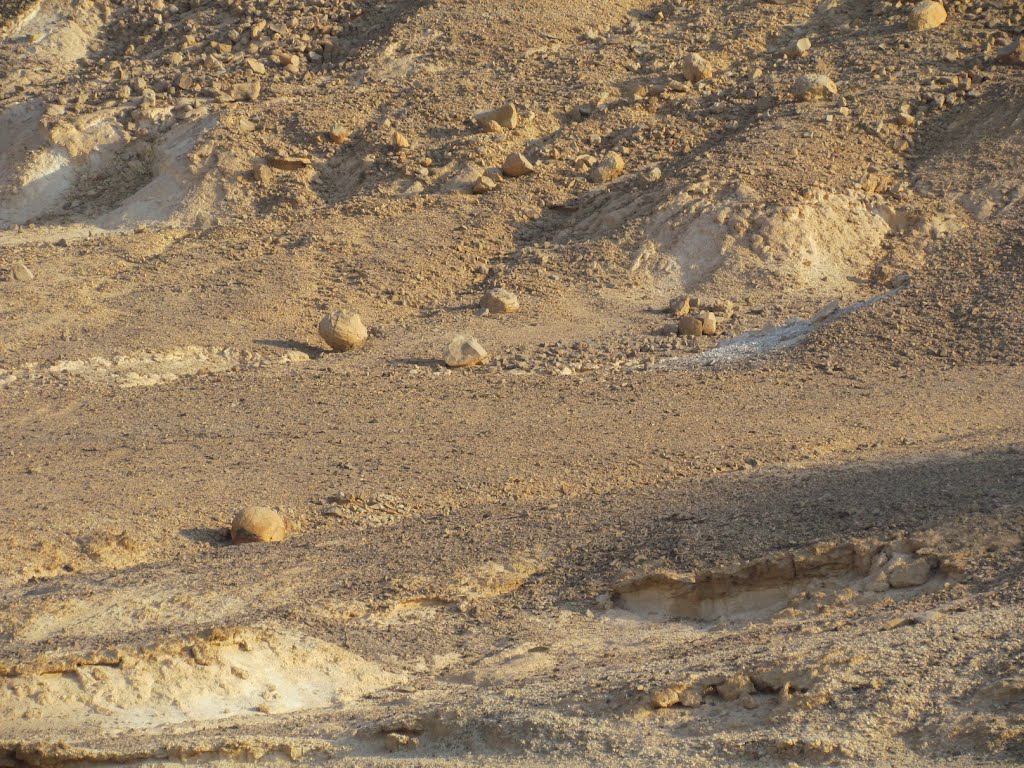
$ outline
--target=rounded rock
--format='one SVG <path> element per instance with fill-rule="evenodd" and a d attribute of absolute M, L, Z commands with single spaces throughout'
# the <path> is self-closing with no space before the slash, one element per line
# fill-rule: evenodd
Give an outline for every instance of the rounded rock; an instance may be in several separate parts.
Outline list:
<path fill-rule="evenodd" d="M 280 514 L 271 508 L 263 507 L 250 507 L 237 514 L 232 522 L 231 529 L 231 538 L 233 543 L 238 544 L 261 542 L 278 542 L 284 540 L 286 533 L 285 523 Z"/>
<path fill-rule="evenodd" d="M 804 74 L 796 80 L 792 88 L 792 93 L 800 101 L 810 101 L 830 99 L 838 95 L 838 88 L 832 79 L 822 74 Z"/>
<path fill-rule="evenodd" d="M 346 310 L 338 310 L 327 315 L 321 320 L 318 326 L 318 332 L 322 339 L 335 351 L 346 351 L 358 349 L 364 346 L 368 336 L 368 332 L 357 313 Z"/>
<path fill-rule="evenodd" d="M 502 170 L 505 176 L 512 178 L 517 178 L 534 172 L 535 167 L 523 153 L 510 153 L 502 165 Z"/>
<path fill-rule="evenodd" d="M 942 3 L 931 0 L 923 0 L 912 9 L 907 22 L 908 29 L 912 31 L 923 31 L 936 28 L 942 25 L 947 20 L 947 13 Z"/>
<path fill-rule="evenodd" d="M 487 291 L 483 296 L 480 303 L 480 307 L 486 310 L 491 314 L 505 314 L 517 312 L 520 307 L 519 301 L 517 295 L 508 290 L 501 288 L 496 288 Z"/>

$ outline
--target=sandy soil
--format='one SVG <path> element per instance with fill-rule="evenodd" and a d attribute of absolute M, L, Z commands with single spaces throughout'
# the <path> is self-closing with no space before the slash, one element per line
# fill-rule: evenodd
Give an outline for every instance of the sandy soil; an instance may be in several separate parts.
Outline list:
<path fill-rule="evenodd" d="M 937 766 L 1020 765 L 1024 754 L 1024 175 L 1024 9 L 1009 0 L 951 0 L 943 7 L 857 0 L 427 1 L 0 0 L 0 548 L 0 765 L 434 765 Z M 248 507 L 270 507 L 285 521 L 284 541 L 232 544 L 231 521 Z M 341 309 L 357 312 L 368 331 L 365 347 L 333 352 L 317 332 L 322 316 Z M 487 356 L 469 368 L 445 365 L 450 340 L 471 335 Z M 514 292 L 519 311 L 501 313 L 494 289 Z"/>

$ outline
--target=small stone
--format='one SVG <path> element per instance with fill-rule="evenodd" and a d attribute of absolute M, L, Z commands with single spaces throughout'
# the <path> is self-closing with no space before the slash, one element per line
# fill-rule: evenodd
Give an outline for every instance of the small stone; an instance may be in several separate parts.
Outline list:
<path fill-rule="evenodd" d="M 168 63 L 172 66 L 177 66 L 181 65 L 184 61 L 184 55 L 176 51 L 169 54 L 168 59 Z"/>
<path fill-rule="evenodd" d="M 34 273 L 21 261 L 15 263 L 12 269 L 12 275 L 14 280 L 21 282 L 28 282 L 34 280 Z"/>
<path fill-rule="evenodd" d="M 261 90 L 261 84 L 258 80 L 249 82 L 234 84 L 230 87 L 229 96 L 236 101 L 254 101 L 259 97 Z"/>
<path fill-rule="evenodd" d="M 947 20 L 947 13 L 942 3 L 931 0 L 924 0 L 913 8 L 908 18 L 907 25 L 908 29 L 914 31 L 922 31 L 937 28 Z"/>
<path fill-rule="evenodd" d="M 999 63 L 1019 66 L 1024 66 L 1024 37 L 1019 37 L 1010 44 L 1000 49 L 997 53 L 997 60 Z"/>
<path fill-rule="evenodd" d="M 917 558 L 910 560 L 903 558 L 897 558 L 888 568 L 888 580 L 891 587 L 896 588 L 906 588 L 923 585 L 931 576 L 931 566 L 926 558 Z"/>
<path fill-rule="evenodd" d="M 311 165 L 311 159 L 304 157 L 291 156 L 283 155 L 277 155 L 268 159 L 268 164 L 275 169 L 291 171 L 300 170 Z"/>
<path fill-rule="evenodd" d="M 684 336 L 701 336 L 704 331 L 704 320 L 695 315 L 686 315 L 679 318 L 678 325 L 678 334 Z"/>
<path fill-rule="evenodd" d="M 792 94 L 800 101 L 810 101 L 830 99 L 838 95 L 838 89 L 835 83 L 827 76 L 820 74 L 804 74 L 796 80 L 792 88 Z"/>
<path fill-rule="evenodd" d="M 258 75 L 266 75 L 266 67 L 260 60 L 253 58 L 247 58 L 245 62 L 249 69 L 254 73 Z"/>
<path fill-rule="evenodd" d="M 252 174 L 255 181 L 265 187 L 270 186 L 273 182 L 274 176 L 273 172 L 268 165 L 262 163 L 253 168 Z"/>
<path fill-rule="evenodd" d="M 410 147 L 410 142 L 408 138 L 396 130 L 392 135 L 391 140 L 391 147 L 398 150 Z"/>
<path fill-rule="evenodd" d="M 690 296 L 685 294 L 673 298 L 669 303 L 669 312 L 675 317 L 681 317 L 690 313 Z"/>
<path fill-rule="evenodd" d="M 681 73 L 691 83 L 713 78 L 714 71 L 709 62 L 704 57 L 697 53 L 689 53 L 681 60 Z"/>
<path fill-rule="evenodd" d="M 521 153 L 510 153 L 502 165 L 502 170 L 505 175 L 511 178 L 517 178 L 534 172 L 535 168 L 526 156 Z"/>
<path fill-rule="evenodd" d="M 651 694 L 650 701 L 651 707 L 655 709 L 662 709 L 671 707 L 679 703 L 679 693 L 675 688 L 671 687 L 657 689 Z"/>
<path fill-rule="evenodd" d="M 233 543 L 238 544 L 261 542 L 277 542 L 285 540 L 286 530 L 284 521 L 280 514 L 274 510 L 266 507 L 251 507 L 237 514 L 231 525 L 231 538 Z"/>
<path fill-rule="evenodd" d="M 488 357 L 488 353 L 476 339 L 467 335 L 457 335 L 448 345 L 443 358 L 444 364 L 451 368 L 469 367 L 480 364 L 486 361 Z"/>
<path fill-rule="evenodd" d="M 517 312 L 520 307 L 519 301 L 517 296 L 509 290 L 501 288 L 494 288 L 486 292 L 483 296 L 480 303 L 480 307 L 486 310 L 491 314 L 505 314 Z"/>
<path fill-rule="evenodd" d="M 622 156 L 616 152 L 609 152 L 597 165 L 593 167 L 590 173 L 591 180 L 596 183 L 606 183 L 618 177 L 623 173 L 625 166 Z"/>
<path fill-rule="evenodd" d="M 494 123 L 502 129 L 511 130 L 517 127 L 519 120 L 518 112 L 514 103 L 509 102 L 501 107 L 494 109 L 477 112 L 474 116 L 474 120 L 480 128 L 489 131 L 493 130 L 489 124 Z"/>
<path fill-rule="evenodd" d="M 711 336 L 717 334 L 717 318 L 714 312 L 706 311 L 708 312 L 701 312 L 698 316 L 702 321 L 702 326 L 703 334 Z"/>
<path fill-rule="evenodd" d="M 475 183 L 472 189 L 473 194 L 483 194 L 494 190 L 497 186 L 497 182 L 491 177 L 483 174 Z"/>
<path fill-rule="evenodd" d="M 788 58 L 799 58 L 805 56 L 812 47 L 811 41 L 807 37 L 803 37 L 796 40 L 787 47 L 784 52 Z"/>
<path fill-rule="evenodd" d="M 322 339 L 335 351 L 347 351 L 359 349 L 364 346 L 368 337 L 368 332 L 357 313 L 347 310 L 338 310 L 325 316 L 318 325 L 318 332 Z"/>
<path fill-rule="evenodd" d="M 350 137 L 350 132 L 341 126 L 333 126 L 328 133 L 328 139 L 335 144 L 344 144 Z"/>

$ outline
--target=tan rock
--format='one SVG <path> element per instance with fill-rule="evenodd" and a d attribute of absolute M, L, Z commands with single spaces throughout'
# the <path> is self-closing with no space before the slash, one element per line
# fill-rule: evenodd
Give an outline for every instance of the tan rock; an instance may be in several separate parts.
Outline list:
<path fill-rule="evenodd" d="M 610 152 L 596 165 L 591 169 L 590 178 L 594 183 L 606 183 L 615 179 L 623 173 L 625 166 L 622 156 L 616 152 Z"/>
<path fill-rule="evenodd" d="M 812 47 L 811 41 L 806 37 L 802 37 L 792 42 L 784 51 L 785 55 L 789 58 L 800 58 L 806 55 Z"/>
<path fill-rule="evenodd" d="M 701 312 L 698 316 L 701 320 L 703 324 L 702 331 L 704 335 L 716 335 L 718 326 L 717 322 L 717 318 L 714 312 L 707 311 L 705 312 Z"/>
<path fill-rule="evenodd" d="M 495 288 L 487 291 L 483 296 L 480 303 L 480 307 L 486 310 L 491 314 L 505 314 L 517 312 L 520 307 L 518 297 L 512 292 L 506 289 L 500 288 Z"/>
<path fill-rule="evenodd" d="M 244 61 L 248 67 L 254 74 L 261 75 L 266 75 L 266 67 L 261 60 L 249 57 Z"/>
<path fill-rule="evenodd" d="M 368 336 L 368 332 L 357 313 L 347 310 L 338 310 L 325 316 L 318 325 L 318 332 L 322 339 L 335 351 L 347 351 L 359 349 L 364 346 Z"/>
<path fill-rule="evenodd" d="M 475 194 L 484 194 L 493 190 L 497 187 L 497 182 L 491 177 L 487 175 L 481 175 L 474 184 L 472 191 Z"/>
<path fill-rule="evenodd" d="M 446 366 L 453 368 L 457 368 L 474 366 L 485 362 L 488 357 L 488 353 L 476 339 L 468 335 L 457 335 L 447 346 L 443 359 Z"/>
<path fill-rule="evenodd" d="M 259 97 L 261 90 L 261 84 L 258 80 L 249 82 L 233 84 L 230 88 L 228 94 L 230 98 L 236 101 L 254 101 Z"/>
<path fill-rule="evenodd" d="M 907 28 L 913 31 L 923 31 L 939 27 L 947 20 L 947 12 L 942 3 L 931 0 L 923 0 L 914 7 L 908 17 Z"/>
<path fill-rule="evenodd" d="M 236 515 L 231 526 L 231 538 L 233 543 L 238 544 L 261 542 L 276 542 L 283 541 L 286 535 L 286 528 L 284 520 L 279 513 L 272 509 L 265 507 L 250 507 Z"/>
<path fill-rule="evenodd" d="M 838 95 L 838 89 L 835 83 L 827 76 L 820 74 L 804 74 L 796 80 L 792 88 L 792 93 L 798 100 L 805 101 L 825 100 L 830 99 Z"/>
<path fill-rule="evenodd" d="M 490 123 L 494 123 L 504 130 L 511 130 L 517 127 L 519 120 L 518 111 L 514 103 L 510 102 L 498 108 L 477 112 L 474 116 L 475 121 L 479 127 L 485 130 L 492 130 Z"/>
<path fill-rule="evenodd" d="M 735 701 L 746 694 L 751 694 L 756 690 L 750 678 L 744 674 L 736 674 L 727 678 L 716 686 L 716 691 L 721 698 L 726 701 Z"/>
<path fill-rule="evenodd" d="M 685 315 L 679 318 L 678 325 L 678 331 L 679 335 L 688 336 L 701 336 L 704 331 L 704 320 L 695 315 Z"/>
<path fill-rule="evenodd" d="M 28 282 L 34 280 L 34 275 L 32 272 L 23 262 L 20 261 L 15 263 L 11 271 L 12 276 L 15 281 L 24 282 Z"/>
<path fill-rule="evenodd" d="M 679 703 L 679 693 L 673 686 L 654 690 L 650 698 L 650 704 L 652 708 L 657 709 L 669 708 Z"/>
<path fill-rule="evenodd" d="M 676 317 L 681 317 L 689 314 L 691 307 L 691 297 L 686 294 L 674 297 L 669 303 L 669 313 Z"/>
<path fill-rule="evenodd" d="M 397 150 L 411 147 L 409 139 L 406 136 L 396 130 L 391 137 L 391 147 Z"/>
<path fill-rule="evenodd" d="M 350 132 L 342 126 L 334 126 L 327 134 L 329 140 L 335 144 L 344 144 L 350 137 Z"/>
<path fill-rule="evenodd" d="M 502 170 L 505 175 L 511 178 L 517 178 L 534 172 L 535 168 L 526 156 L 521 153 L 510 153 L 502 165 Z"/>
<path fill-rule="evenodd" d="M 891 587 L 896 589 L 913 587 L 922 585 L 928 580 L 931 574 L 931 566 L 927 558 L 920 558 L 908 559 L 904 557 L 897 557 L 887 569 L 888 581 Z"/>
<path fill-rule="evenodd" d="M 690 53 L 683 57 L 680 70 L 683 76 L 690 82 L 697 82 L 712 78 L 715 73 L 709 62 L 704 57 L 697 53 Z"/>

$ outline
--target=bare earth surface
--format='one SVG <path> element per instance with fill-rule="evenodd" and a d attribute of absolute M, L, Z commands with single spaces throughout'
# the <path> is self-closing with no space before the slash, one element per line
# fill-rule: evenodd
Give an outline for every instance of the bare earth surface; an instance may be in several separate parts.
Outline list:
<path fill-rule="evenodd" d="M 942 766 L 1019 765 L 1024 758 L 1024 117 L 1024 12 L 1013 0 L 904 4 L 869 0 L 568 0 L 275 0 L 0 0 L 0 664 L 0 765 L 277 765 Z M 334 353 L 317 334 L 321 317 L 337 310 L 357 311 L 369 332 L 365 347 Z M 229 531 L 237 512 L 270 507 L 285 521 L 284 541 L 233 544 Z M 464 333 L 486 350 L 478 366 L 445 366 L 448 342 Z M 497 288 L 516 294 L 518 312 L 480 301 Z"/>

